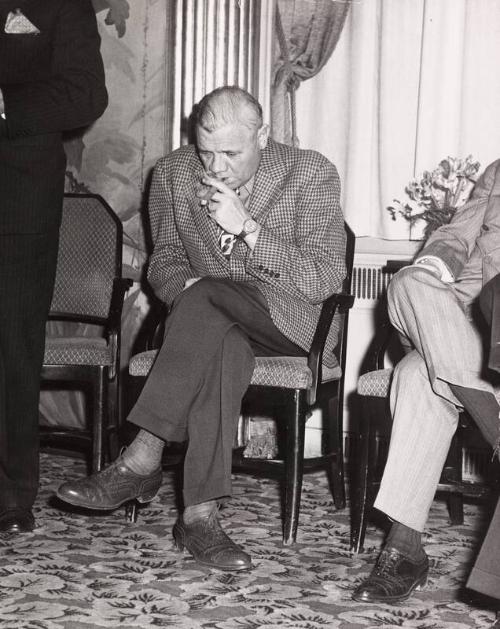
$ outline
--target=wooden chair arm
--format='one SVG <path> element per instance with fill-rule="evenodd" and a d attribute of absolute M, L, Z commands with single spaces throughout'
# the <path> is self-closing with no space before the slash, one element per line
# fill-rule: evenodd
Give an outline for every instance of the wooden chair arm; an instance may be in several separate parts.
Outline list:
<path fill-rule="evenodd" d="M 385 364 L 385 355 L 389 346 L 392 336 L 395 331 L 389 319 L 385 318 L 377 324 L 376 332 L 367 352 L 361 371 L 362 374 L 384 368 Z"/>
<path fill-rule="evenodd" d="M 337 310 L 341 313 L 347 313 L 354 303 L 354 296 L 349 294 L 341 293 L 335 293 L 325 300 L 322 306 L 318 322 L 308 356 L 308 365 L 312 373 L 313 382 L 311 387 L 312 391 L 316 391 L 317 386 L 321 379 L 321 368 L 324 349 L 327 337 L 335 314 Z"/>
<path fill-rule="evenodd" d="M 121 318 L 123 307 L 125 292 L 132 286 L 133 282 L 130 278 L 115 278 L 113 284 L 109 316 L 107 326 L 106 326 L 108 333 L 121 327 Z"/>

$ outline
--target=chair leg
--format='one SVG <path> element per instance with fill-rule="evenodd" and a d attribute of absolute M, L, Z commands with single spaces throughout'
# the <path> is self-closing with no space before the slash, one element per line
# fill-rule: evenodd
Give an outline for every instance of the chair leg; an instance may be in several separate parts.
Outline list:
<path fill-rule="evenodd" d="M 463 494 L 453 492 L 449 494 L 447 502 L 450 519 L 452 525 L 462 525 L 464 522 Z"/>
<path fill-rule="evenodd" d="M 105 402 L 107 395 L 107 385 L 108 377 L 107 368 L 100 366 L 97 371 L 92 383 L 93 418 L 92 433 L 92 472 L 97 472 L 101 470 L 104 464 L 104 450 L 103 446 L 104 436 L 104 430 L 107 420 L 107 410 Z"/>
<path fill-rule="evenodd" d="M 286 441 L 286 463 L 285 486 L 285 508 L 283 542 L 287 546 L 296 542 L 302 486 L 304 455 L 305 427 L 306 415 L 305 394 L 304 390 L 294 390 L 293 395 L 293 410 L 290 414 L 287 422 Z"/>
<path fill-rule="evenodd" d="M 344 509 L 346 505 L 346 500 L 344 470 L 343 434 L 342 409 L 340 406 L 343 402 L 337 395 L 327 400 L 326 404 L 322 404 L 323 420 L 323 428 L 326 429 L 326 438 L 325 449 L 328 454 L 334 454 L 334 457 L 329 457 L 327 465 L 327 473 L 333 497 L 335 508 L 338 510 Z"/>
<path fill-rule="evenodd" d="M 373 485 L 377 459 L 377 453 L 376 432 L 373 425 L 374 421 L 372 414 L 373 408 L 380 404 L 380 401 L 367 396 L 360 396 L 361 404 L 359 423 L 359 440 L 357 445 L 359 458 L 356 462 L 357 470 L 353 475 L 354 481 L 351 486 L 351 551 L 357 553 L 362 552 L 368 519 L 374 500 L 374 492 Z"/>
<path fill-rule="evenodd" d="M 452 483 L 462 481 L 462 438 L 461 427 L 459 423 L 457 431 L 453 437 L 441 477 L 441 481 Z M 451 525 L 460 525 L 464 523 L 463 500 L 463 494 L 456 492 L 450 492 L 447 497 L 447 503 Z"/>
<path fill-rule="evenodd" d="M 119 411 L 120 407 L 119 393 L 120 389 L 119 384 L 119 377 L 117 373 L 114 379 L 108 381 L 107 426 L 105 432 L 107 436 L 107 446 L 104 450 L 104 454 L 106 462 L 114 461 L 118 457 L 120 449 L 119 431 L 120 421 Z"/>

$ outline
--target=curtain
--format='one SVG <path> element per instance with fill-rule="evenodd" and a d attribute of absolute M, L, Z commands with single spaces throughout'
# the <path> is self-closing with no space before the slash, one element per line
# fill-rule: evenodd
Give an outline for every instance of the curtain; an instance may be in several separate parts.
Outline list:
<path fill-rule="evenodd" d="M 393 221 L 386 209 L 396 199 L 405 200 L 404 188 L 413 177 L 433 168 L 446 156 L 465 157 L 471 153 L 484 167 L 499 156 L 500 128 L 497 121 L 500 108 L 500 83 L 497 79 L 497 61 L 500 55 L 500 3 L 496 0 L 360 0 L 353 3 L 335 53 L 319 75 L 302 87 L 297 98 L 298 131 L 303 145 L 321 151 L 337 165 L 343 185 L 343 203 L 345 216 L 357 235 L 393 239 L 407 239 L 410 235 L 407 222 L 401 219 Z"/>
<path fill-rule="evenodd" d="M 273 70 L 273 80 L 271 108 L 272 112 L 272 135 L 276 140 L 297 146 L 295 93 L 301 82 L 315 76 L 323 67 L 331 55 L 337 43 L 345 21 L 349 6 L 349 0 L 278 0 L 276 8 L 276 36 L 277 46 L 276 59 Z"/>
<path fill-rule="evenodd" d="M 130 2 L 123 0 L 92 0 L 97 15 L 110 104 L 103 116 L 80 137 L 73 138 L 65 143 L 67 157 L 66 192 L 89 192 L 101 194 L 122 220 L 124 232 L 123 263 L 123 275 L 135 281 L 126 297 L 122 321 L 122 368 L 126 368 L 134 342 L 148 308 L 148 300 L 142 289 L 142 271 L 147 255 L 143 226 L 143 212 L 148 181 L 152 167 L 158 158 L 169 150 L 168 141 L 171 113 L 168 85 L 171 73 L 173 43 L 169 15 L 171 3 L 164 0 L 145 0 Z M 80 426 L 84 423 L 84 396 L 76 391 L 54 390 L 42 389 L 40 403 L 41 424 Z M 75 328 L 74 324 L 51 322 L 48 328 L 54 333 L 72 333 L 84 336 L 95 335 L 100 331 L 89 325 Z"/>

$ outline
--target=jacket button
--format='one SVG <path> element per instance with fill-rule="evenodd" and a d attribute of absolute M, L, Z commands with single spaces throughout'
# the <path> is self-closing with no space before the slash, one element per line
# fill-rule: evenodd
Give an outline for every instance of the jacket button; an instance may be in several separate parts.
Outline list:
<path fill-rule="evenodd" d="M 262 266 L 264 265 L 259 265 L 258 268 L 261 272 L 262 271 L 264 267 Z"/>
<path fill-rule="evenodd" d="M 276 278 L 279 278 L 280 277 L 280 273 L 278 272 L 276 272 L 275 275 Z"/>
<path fill-rule="evenodd" d="M 489 226 L 485 224 L 482 227 L 483 231 L 489 231 Z"/>

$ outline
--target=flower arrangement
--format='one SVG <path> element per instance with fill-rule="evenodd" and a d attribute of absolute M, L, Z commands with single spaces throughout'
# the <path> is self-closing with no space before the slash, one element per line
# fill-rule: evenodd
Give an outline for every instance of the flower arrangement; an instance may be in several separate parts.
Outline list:
<path fill-rule="evenodd" d="M 398 200 L 394 200 L 395 205 L 387 208 L 394 221 L 399 214 L 413 226 L 420 219 L 427 223 L 424 232 L 425 239 L 438 227 L 449 222 L 457 209 L 466 202 L 477 179 L 480 163 L 476 161 L 470 155 L 463 159 L 448 157 L 442 160 L 434 171 L 424 171 L 420 179 L 414 179 L 406 186 L 405 191 L 410 200 L 404 203 Z"/>

